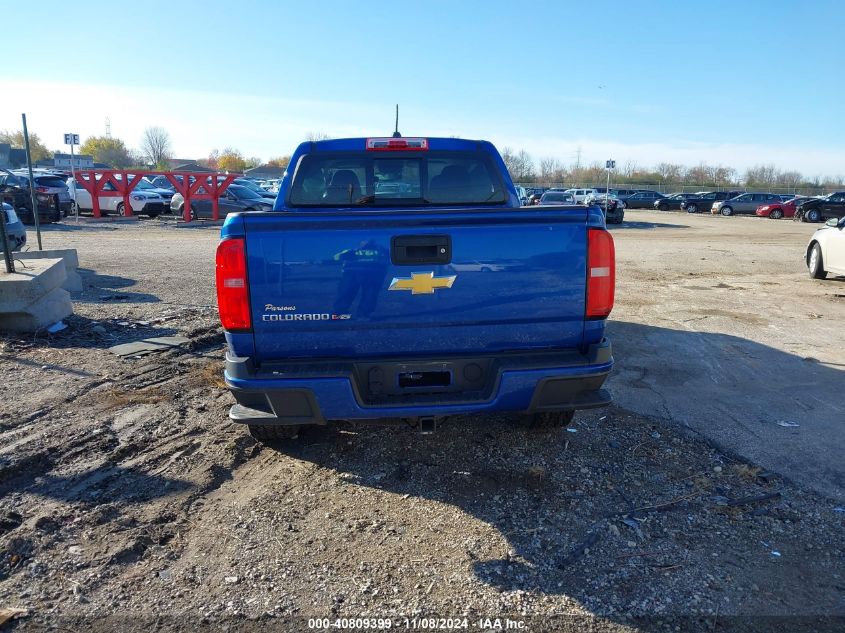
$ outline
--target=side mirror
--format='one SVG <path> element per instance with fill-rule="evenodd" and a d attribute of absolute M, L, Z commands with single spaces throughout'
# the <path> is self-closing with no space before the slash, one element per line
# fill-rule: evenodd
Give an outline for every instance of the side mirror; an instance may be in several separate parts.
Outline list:
<path fill-rule="evenodd" d="M 826 225 L 832 227 L 838 227 L 840 221 L 835 218 L 831 218 L 826 221 Z"/>

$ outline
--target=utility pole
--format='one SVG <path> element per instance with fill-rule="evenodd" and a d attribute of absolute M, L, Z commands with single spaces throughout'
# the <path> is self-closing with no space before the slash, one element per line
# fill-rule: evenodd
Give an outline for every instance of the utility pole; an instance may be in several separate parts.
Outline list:
<path fill-rule="evenodd" d="M 35 183 L 32 168 L 31 154 L 25 113 L 22 113 L 23 133 L 24 134 L 25 148 L 28 170 L 33 218 L 34 224 L 36 231 L 38 246 L 38 250 L 43 250 L 39 218 L 37 199 L 35 191 Z"/>

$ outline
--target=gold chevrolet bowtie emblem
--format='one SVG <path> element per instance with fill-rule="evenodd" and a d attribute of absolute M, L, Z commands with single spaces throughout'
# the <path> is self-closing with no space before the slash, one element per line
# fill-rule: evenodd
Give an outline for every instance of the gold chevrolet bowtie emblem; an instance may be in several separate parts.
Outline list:
<path fill-rule="evenodd" d="M 411 278 L 393 278 L 389 286 L 389 290 L 410 290 L 412 295 L 423 294 L 434 294 L 435 290 L 443 288 L 451 288 L 456 278 L 456 275 L 445 277 L 435 277 L 433 272 L 425 273 L 412 273 Z"/>

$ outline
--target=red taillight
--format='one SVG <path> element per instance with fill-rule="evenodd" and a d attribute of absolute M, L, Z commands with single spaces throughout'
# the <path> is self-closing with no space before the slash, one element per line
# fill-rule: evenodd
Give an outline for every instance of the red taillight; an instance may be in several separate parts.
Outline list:
<path fill-rule="evenodd" d="M 595 228 L 588 228 L 587 285 L 586 319 L 603 319 L 608 317 L 614 305 L 615 283 L 615 248 L 612 235 L 606 230 Z"/>
<path fill-rule="evenodd" d="M 428 150 L 428 140 L 424 138 L 368 138 L 366 142 L 366 149 L 369 151 L 411 151 Z"/>
<path fill-rule="evenodd" d="M 216 280 L 219 314 L 223 328 L 227 330 L 247 330 L 251 328 L 251 315 L 250 311 L 246 269 L 245 241 L 241 238 L 223 240 L 218 246 L 216 254 Z"/>
<path fill-rule="evenodd" d="M 36 188 L 36 192 L 41 193 L 49 193 L 49 188 L 41 186 L 37 186 Z"/>

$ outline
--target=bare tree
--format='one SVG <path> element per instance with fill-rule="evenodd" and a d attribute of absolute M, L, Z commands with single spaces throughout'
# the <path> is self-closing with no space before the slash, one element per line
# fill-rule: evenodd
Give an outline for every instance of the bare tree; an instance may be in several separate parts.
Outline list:
<path fill-rule="evenodd" d="M 517 156 L 518 174 L 517 179 L 521 181 L 533 181 L 535 177 L 535 166 L 532 157 L 523 148 Z"/>
<path fill-rule="evenodd" d="M 678 182 L 682 181 L 686 172 L 686 169 L 683 165 L 672 163 L 661 162 L 653 169 L 660 177 L 663 182 Z"/>
<path fill-rule="evenodd" d="M 518 175 L 518 161 L 517 157 L 513 152 L 510 147 L 504 147 L 501 154 L 503 160 L 512 180 L 516 180 Z"/>
<path fill-rule="evenodd" d="M 308 132 L 306 135 L 306 140 L 310 142 L 316 141 L 327 140 L 330 138 L 327 134 L 320 132 Z"/>
<path fill-rule="evenodd" d="M 623 176 L 629 178 L 635 175 L 640 169 L 636 162 L 631 160 L 629 160 L 624 163 L 619 173 Z"/>
<path fill-rule="evenodd" d="M 502 151 L 501 155 L 511 177 L 514 182 L 529 182 L 534 180 L 535 176 L 535 169 L 533 160 L 529 154 L 523 149 L 516 155 L 509 147 L 505 147 Z"/>
<path fill-rule="evenodd" d="M 555 157 L 545 157 L 540 160 L 539 167 L 540 171 L 539 175 L 540 179 L 543 183 L 550 183 L 555 181 L 559 173 L 563 171 L 561 163 Z"/>
<path fill-rule="evenodd" d="M 160 127 L 147 127 L 144 132 L 141 143 L 141 151 L 150 164 L 158 165 L 162 165 L 166 159 L 170 157 L 171 151 L 170 137 L 168 132 L 164 129 Z"/>

